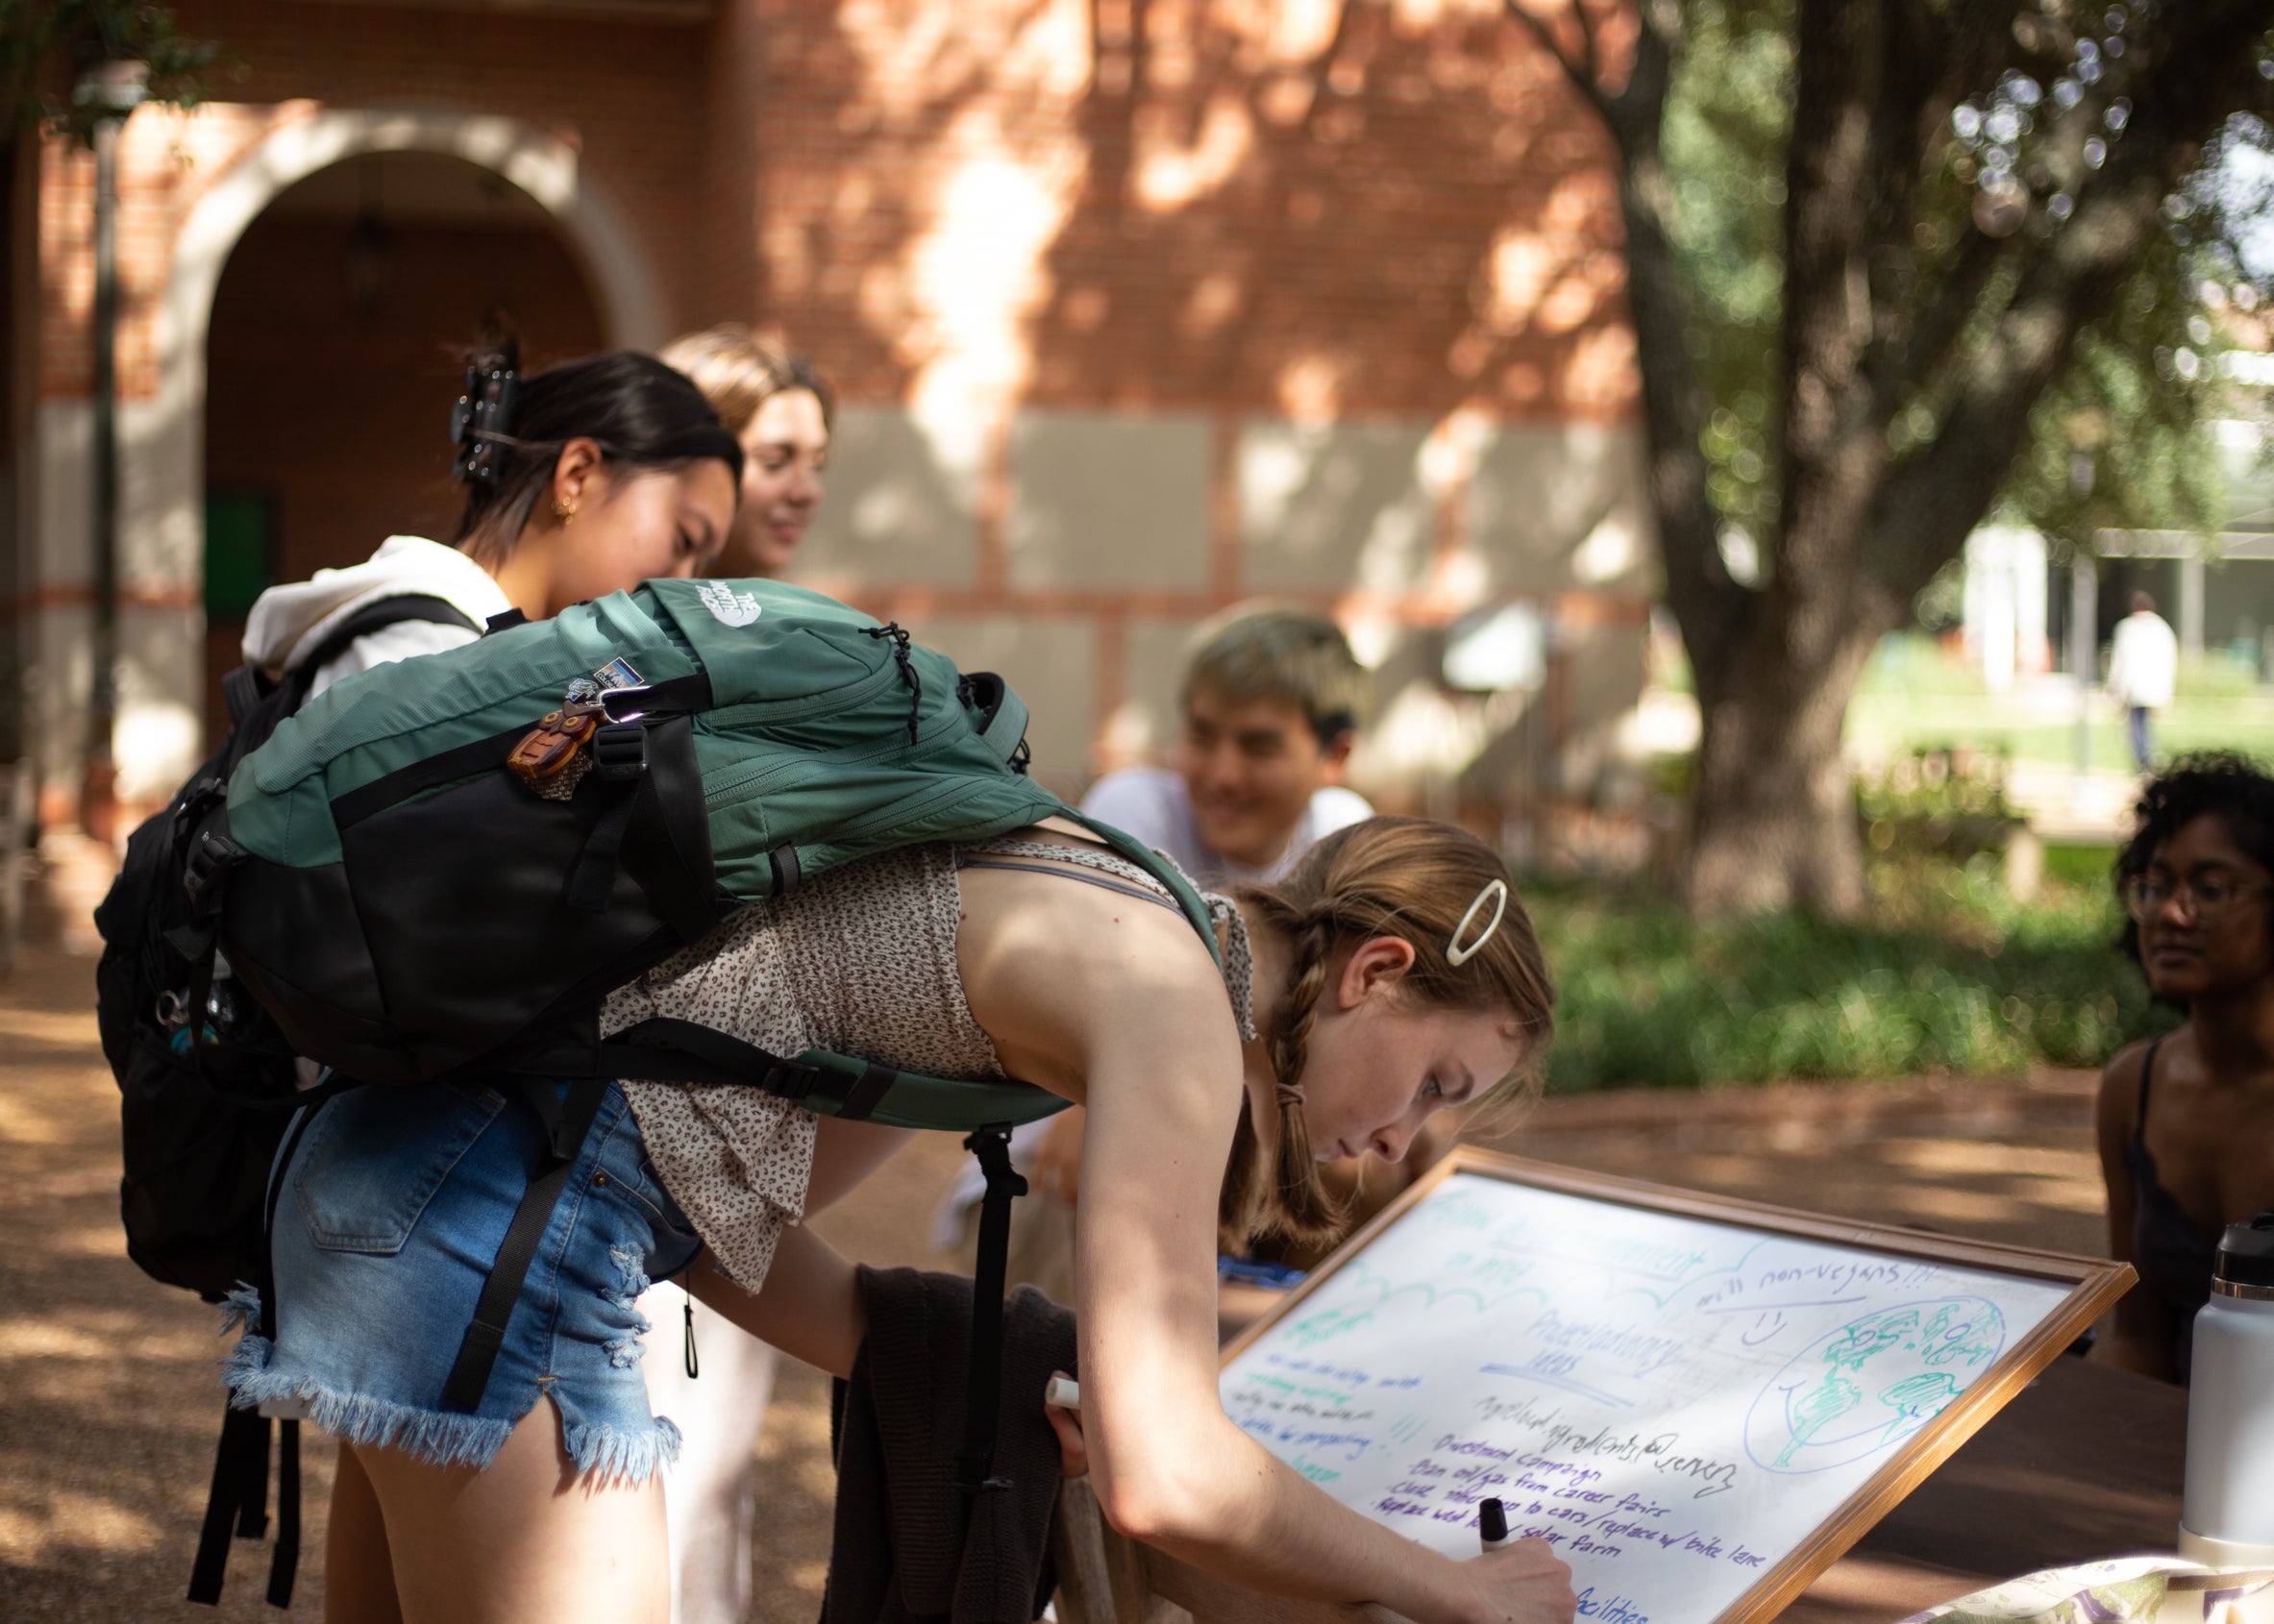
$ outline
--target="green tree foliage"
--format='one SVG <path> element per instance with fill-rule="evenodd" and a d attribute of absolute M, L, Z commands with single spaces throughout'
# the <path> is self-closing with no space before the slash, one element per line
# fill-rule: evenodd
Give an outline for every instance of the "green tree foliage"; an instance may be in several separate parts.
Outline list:
<path fill-rule="evenodd" d="M 1750 538 L 1766 537 L 1775 526 L 1786 152 L 1790 130 L 1793 74 L 1792 0 L 1701 0 L 1692 14 L 1688 42 L 1669 84 L 1664 139 L 1676 194 L 1672 238 L 1691 290 L 1698 371 L 1714 405 L 1700 444 L 1712 467 L 1707 480 L 1718 515 Z"/>
<path fill-rule="evenodd" d="M 185 108 L 201 100 L 209 76 L 231 63 L 217 44 L 183 37 L 171 8 L 124 0 L 0 0 L 0 94 L 5 96 L 6 121 L 0 128 L 0 139 L 9 139 L 42 123 L 86 138 L 98 111 L 73 96 L 81 73 L 103 61 L 135 61 L 148 65 L 148 99 Z"/>
<path fill-rule="evenodd" d="M 1993 507 L 1998 517 L 2034 526 L 2058 540 L 2086 546 L 2103 529 L 2216 529 L 2223 487 L 2212 425 L 2236 408 L 2219 365 L 2235 319 L 2274 306 L 2274 263 L 2252 263 L 2238 238 L 2274 211 L 2266 172 L 2238 162 L 2240 149 L 2274 153 L 2274 132 L 2250 113 L 2236 113 L 2166 206 L 2167 229 L 2150 239 L 2110 311 L 2084 327 L 2060 376 L 2031 410 L 2029 443 Z M 1785 175 L 1794 85 L 1794 0 L 1694 0 L 1668 86 L 1663 139 L 1676 203 L 1672 238 L 1693 294 L 1696 362 L 1713 407 L 1701 437 L 1713 504 L 1722 523 L 1751 539 L 1772 534 L 1777 516 Z M 1969 231 L 1977 187 L 2002 145 L 2025 149 L 2040 110 L 2058 113 L 2082 82 L 2057 78 L 2050 90 L 2017 72 L 1955 111 L 1916 235 L 1922 254 L 1942 256 Z M 1939 403 L 1928 393 L 1891 425 L 1891 445 L 1900 453 L 1932 439 Z M 2050 170 L 2026 150 L 2016 155 L 2037 188 L 2049 188 Z M 2103 155 L 2125 120 L 2119 109 L 2092 136 Z M 1927 592 L 1950 596 L 1940 575 Z"/>
<path fill-rule="evenodd" d="M 2111 310 L 2082 332 L 2068 367 L 2032 412 L 2030 452 L 2014 469 L 2000 504 L 2006 512 L 2073 546 L 2089 546 L 2102 529 L 2216 529 L 2223 521 L 2226 488 L 2212 428 L 2218 420 L 2249 409 L 2225 380 L 2222 365 L 2237 321 L 2247 321 L 2274 301 L 2274 265 L 2255 262 L 2242 244 L 2256 223 L 2274 219 L 2274 198 L 2249 180 L 2249 157 L 2274 149 L 2274 132 L 2253 114 L 2237 113 L 2206 148 L 2204 161 L 2165 204 L 2166 230 L 2152 238 Z"/>
<path fill-rule="evenodd" d="M 2237 203 L 2219 156 L 2257 140 L 2274 108 L 2266 0 L 1507 0 L 1509 15 L 1556 60 L 1614 143 L 1641 380 L 1647 476 L 1669 608 L 1683 634 L 1702 714 L 1687 854 L 1690 900 L 1708 911 L 1803 907 L 1849 915 L 1866 899 L 1841 741 L 1849 697 L 1877 639 L 1912 619 L 1918 597 L 1984 518 L 2001 508 L 2075 537 L 2111 524 L 2203 522 L 2209 468 L 2199 429 L 2220 381 L 2213 353 L 2222 303 L 2264 304 L 2230 242 Z"/>

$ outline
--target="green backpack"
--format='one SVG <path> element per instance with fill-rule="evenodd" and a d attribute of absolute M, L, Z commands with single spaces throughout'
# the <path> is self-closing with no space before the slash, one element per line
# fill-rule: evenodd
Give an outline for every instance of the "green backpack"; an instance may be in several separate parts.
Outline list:
<path fill-rule="evenodd" d="M 1219 952 L 1207 907 L 1173 863 L 1078 812 L 1026 775 L 1026 707 L 998 677 L 960 674 L 947 657 L 824 595 L 770 581 L 652 581 L 539 622 L 499 627 L 466 648 L 380 667 L 338 682 L 292 714 L 227 780 L 185 793 L 183 816 L 191 921 L 168 938 L 210 977 L 232 974 L 273 1018 L 295 1051 L 363 1086 L 478 1080 L 521 1092 L 548 1125 L 551 1154 L 512 1219 L 451 1376 L 443 1403 L 470 1413 L 478 1404 L 525 1273 L 609 1079 L 753 1084 L 819 1113 L 897 1125 L 966 1131 L 986 1173 L 963 1483 L 989 1488 L 1008 1197 L 1024 1188 L 1006 1160 L 1007 1127 L 1058 1111 L 1064 1101 L 1027 1083 L 925 1078 L 831 1052 L 778 1057 L 694 1022 L 650 1019 L 603 1042 L 597 1022 L 602 997 L 707 933 L 746 902 L 784 895 L 812 874 L 900 845 L 989 837 L 1053 817 L 1073 819 L 1165 884 L 1213 954 Z M 261 1494 L 258 1477 L 217 1471 L 211 1529 Z M 210 978 L 199 981 L 189 1008 L 226 1007 Z M 272 1282 L 261 1281 L 266 1333 L 274 1335 Z"/>
<path fill-rule="evenodd" d="M 218 934 L 228 968 L 274 1017 L 296 1050 L 364 1082 L 402 1083 L 520 1074 L 752 1082 L 824 1113 L 906 1126 L 960 1128 L 1034 1120 L 1061 1103 L 1028 1085 L 923 1080 L 832 1054 L 773 1058 L 684 1022 L 650 1022 L 603 1044 L 596 1025 L 601 997 L 707 932 L 743 903 L 790 892 L 805 877 L 877 851 L 920 841 L 979 839 L 1054 817 L 1073 819 L 1162 880 L 1214 952 L 1206 907 L 1174 866 L 1121 832 L 1088 819 L 1025 775 L 1026 707 L 998 677 L 962 674 L 944 656 L 823 595 L 772 581 L 656 581 L 449 651 L 340 681 L 299 710 L 234 773 L 224 807 L 192 838 L 185 883 Z M 505 764 L 546 719 L 571 713 L 524 755 L 566 746 L 566 763 L 543 778 L 517 777 Z"/>

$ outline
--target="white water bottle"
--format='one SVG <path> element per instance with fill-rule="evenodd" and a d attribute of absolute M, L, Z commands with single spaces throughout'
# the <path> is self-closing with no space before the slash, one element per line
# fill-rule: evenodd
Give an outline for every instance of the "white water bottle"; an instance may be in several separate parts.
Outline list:
<path fill-rule="evenodd" d="M 2218 1248 L 2210 1299 L 2194 1320 L 2187 1456 L 2179 1553 L 2191 1561 L 2216 1567 L 2274 1565 L 2274 1211 L 2228 1227 Z"/>

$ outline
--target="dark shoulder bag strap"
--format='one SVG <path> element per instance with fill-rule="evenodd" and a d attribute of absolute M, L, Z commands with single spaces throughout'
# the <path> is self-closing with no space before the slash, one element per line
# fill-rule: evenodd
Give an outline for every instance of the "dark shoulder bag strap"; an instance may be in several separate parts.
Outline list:
<path fill-rule="evenodd" d="M 1010 1488 L 1010 1481 L 994 1476 L 994 1455 L 1000 1414 L 1004 1300 L 1011 1200 L 1027 1192 L 1026 1181 L 1012 1169 L 1008 1151 L 1010 1132 L 1006 1126 L 978 1128 L 963 1142 L 978 1158 L 986 1182 L 981 1209 L 968 1359 L 965 1441 L 958 1458 L 957 1484 L 966 1495 Z"/>
<path fill-rule="evenodd" d="M 547 1158 L 518 1205 L 483 1286 L 441 1398 L 445 1409 L 470 1415 L 478 1408 L 525 1281 L 581 1145 L 597 1115 L 611 1079 L 596 1075 L 575 1079 L 563 1098 L 553 1079 L 531 1079 L 522 1092 L 547 1128 Z"/>
<path fill-rule="evenodd" d="M 286 675 L 284 685 L 297 689 L 285 710 L 287 714 L 305 702 L 317 672 L 346 652 L 358 639 L 396 625 L 411 622 L 457 626 L 479 634 L 483 628 L 444 598 L 431 594 L 403 594 L 382 598 L 350 615 Z"/>
<path fill-rule="evenodd" d="M 259 1539 L 265 1534 L 269 1458 L 269 1420 L 254 1408 L 239 1409 L 226 1400 L 224 1422 L 186 1599 L 204 1605 L 217 1605 L 224 1581 L 231 1537 Z M 269 1247 L 284 1176 L 316 1110 L 353 1083 L 335 1078 L 298 1096 L 301 1106 L 273 1162 L 263 1211 L 260 1321 L 247 1324 L 247 1333 L 276 1339 L 279 1314 Z M 268 1598 L 275 1607 L 288 1607 L 295 1577 L 300 1544 L 299 1423 L 286 1418 L 278 1425 L 278 1538 L 271 1561 Z"/>

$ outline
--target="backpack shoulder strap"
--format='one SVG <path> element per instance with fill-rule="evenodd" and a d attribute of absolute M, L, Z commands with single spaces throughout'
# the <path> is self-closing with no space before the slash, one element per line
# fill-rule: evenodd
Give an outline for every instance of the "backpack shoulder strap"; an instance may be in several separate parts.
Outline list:
<path fill-rule="evenodd" d="M 969 1131 L 995 1124 L 1017 1126 L 1065 1110 L 1068 1101 L 1032 1084 L 1006 1077 L 984 1079 L 943 1078 L 896 1070 L 865 1059 L 815 1048 L 785 1059 L 714 1028 L 676 1018 L 655 1017 L 633 1023 L 581 1054 L 567 1047 L 529 1057 L 530 1070 L 557 1075 L 594 1072 L 613 1078 L 735 1084 L 754 1087 L 817 1114 L 893 1126 L 948 1131 Z"/>
<path fill-rule="evenodd" d="M 316 674 L 346 652 L 358 639 L 395 625 L 415 622 L 458 627 L 479 634 L 484 627 L 448 601 L 434 594 L 408 593 L 382 598 L 348 616 L 285 676 L 284 686 L 297 690 L 286 711 L 304 703 Z"/>
<path fill-rule="evenodd" d="M 1118 854 L 1146 871 L 1169 890 L 1221 969 L 1224 955 L 1216 936 L 1213 917 L 1199 891 L 1174 864 L 1120 829 L 1069 805 L 1060 815 L 1082 826 L 1109 846 Z"/>
<path fill-rule="evenodd" d="M 354 612 L 321 641 L 315 649 L 278 682 L 250 665 L 240 665 L 224 676 L 223 690 L 230 713 L 231 730 L 214 757 L 178 793 L 173 815 L 177 831 L 186 832 L 222 800 L 229 778 L 242 760 L 265 744 L 280 722 L 306 703 L 316 673 L 345 652 L 358 639 L 390 626 L 413 621 L 457 626 L 478 632 L 482 628 L 447 600 L 433 594 L 406 593 L 383 598 Z"/>

